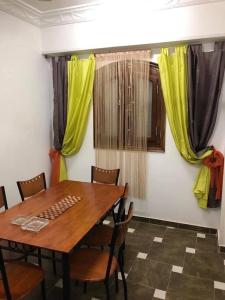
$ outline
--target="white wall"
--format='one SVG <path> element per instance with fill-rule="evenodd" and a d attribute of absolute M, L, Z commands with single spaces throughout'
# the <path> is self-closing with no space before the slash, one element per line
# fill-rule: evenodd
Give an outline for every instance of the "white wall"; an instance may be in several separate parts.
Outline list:
<path fill-rule="evenodd" d="M 225 192 L 223 192 L 222 199 L 221 213 L 220 218 L 220 223 L 218 231 L 218 239 L 219 245 L 225 247 Z M 223 191 L 225 187 L 225 175 L 223 178 Z M 223 152 L 223 153 L 225 157 L 225 148 Z"/>
<path fill-rule="evenodd" d="M 49 65 L 41 54 L 41 44 L 40 29 L 39 29 L 12 16 L 6 14 L 0 11 L 0 107 L 0 135 L 1 139 L 0 162 L 0 185 L 5 185 L 8 201 L 10 206 L 21 200 L 17 189 L 16 182 L 18 180 L 28 179 L 43 171 L 45 172 L 48 179 L 50 165 L 48 155 L 50 136 L 50 111 L 49 90 L 50 84 L 49 69 Z"/>
<path fill-rule="evenodd" d="M 154 44 L 175 41 L 217 37 L 225 36 L 225 20 L 224 15 L 225 3 L 210 4 L 152 12 L 144 6 L 129 8 L 121 7 L 119 11 L 117 6 L 105 9 L 96 21 L 46 28 L 42 29 L 43 45 L 43 52 L 50 53 L 101 48 L 144 44 L 151 44 L 154 48 Z M 148 153 L 148 183 L 147 200 L 135 199 L 135 211 L 137 215 L 210 227 L 217 228 L 219 224 L 220 210 L 216 209 L 205 210 L 198 208 L 196 201 L 192 193 L 193 184 L 199 168 L 186 163 L 181 157 L 175 147 L 168 124 L 166 128 L 166 153 Z M 84 143 L 79 153 L 67 160 L 70 179 L 90 181 L 90 166 L 95 163 L 95 158 L 93 146 L 93 117 L 91 112 L 86 137 Z M 218 121 L 212 143 L 219 149 L 224 150 L 225 142 L 223 134 L 225 127 L 225 92 L 223 86 L 223 94 L 220 105 Z"/>

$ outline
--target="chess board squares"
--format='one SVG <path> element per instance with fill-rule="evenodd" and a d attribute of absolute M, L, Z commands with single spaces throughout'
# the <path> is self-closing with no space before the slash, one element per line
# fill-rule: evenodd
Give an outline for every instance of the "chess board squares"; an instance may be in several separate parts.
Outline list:
<path fill-rule="evenodd" d="M 58 202 L 54 204 L 49 208 L 40 214 L 39 217 L 48 219 L 53 220 L 63 213 L 68 209 L 81 200 L 81 198 L 77 196 L 75 196 L 67 195 L 67 196 Z"/>

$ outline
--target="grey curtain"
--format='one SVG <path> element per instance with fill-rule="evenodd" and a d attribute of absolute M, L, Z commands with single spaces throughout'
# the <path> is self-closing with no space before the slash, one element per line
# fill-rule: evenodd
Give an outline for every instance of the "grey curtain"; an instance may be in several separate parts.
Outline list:
<path fill-rule="evenodd" d="M 70 56 L 63 56 L 59 57 L 52 57 L 53 78 L 54 100 L 53 122 L 54 140 L 54 146 L 56 150 L 61 150 L 62 145 L 66 127 L 67 115 L 67 93 L 68 89 L 67 68 L 67 61 L 70 60 Z"/>
<path fill-rule="evenodd" d="M 224 76 L 225 66 L 225 42 L 216 42 L 215 45 L 214 51 L 210 52 L 202 52 L 202 45 L 192 45 L 188 46 L 188 110 L 189 116 L 188 120 L 189 126 L 188 130 L 190 142 L 193 150 L 196 154 L 207 149 L 209 140 L 213 132 L 215 125 L 217 116 L 219 99 Z M 215 196 L 216 192 L 215 188 L 210 187 L 208 201 L 208 207 L 215 207 L 219 206 L 220 202 Z"/>
<path fill-rule="evenodd" d="M 216 42 L 214 51 L 210 52 L 202 52 L 202 45 L 190 45 L 188 48 L 188 95 L 189 99 L 188 103 L 189 115 L 189 135 L 191 144 L 194 152 L 197 153 L 200 151 L 205 150 L 207 146 L 215 125 L 217 115 L 219 99 L 224 75 L 225 65 L 225 42 Z"/>

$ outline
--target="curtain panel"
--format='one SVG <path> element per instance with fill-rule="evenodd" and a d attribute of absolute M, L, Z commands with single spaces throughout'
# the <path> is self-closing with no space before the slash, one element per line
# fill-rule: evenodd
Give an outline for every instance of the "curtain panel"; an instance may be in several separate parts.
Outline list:
<path fill-rule="evenodd" d="M 200 163 L 203 159 L 211 154 L 211 150 L 204 152 L 201 156 L 197 156 L 195 152 L 192 149 L 189 141 L 187 123 L 188 125 L 188 112 L 187 73 L 187 46 L 179 46 L 175 48 L 175 52 L 170 56 L 168 48 L 162 50 L 161 54 L 158 60 L 162 87 L 166 109 L 168 119 L 173 137 L 177 148 L 179 152 L 186 161 L 193 164 Z M 197 178 L 195 186 L 196 186 L 195 195 L 198 200 L 199 207 L 205 208 L 207 205 L 209 187 L 210 173 L 207 167 L 203 166 Z"/>
<path fill-rule="evenodd" d="M 202 45 L 188 45 L 188 116 L 188 129 L 189 137 L 193 151 L 198 155 L 212 147 L 208 147 L 208 143 L 214 130 L 217 117 L 218 105 L 224 76 L 225 64 L 225 42 L 215 42 L 214 51 L 208 52 L 203 52 Z M 223 163 L 223 155 L 213 148 L 213 152 L 209 159 L 204 160 L 203 162 L 210 170 L 210 184 L 207 205 L 209 207 L 219 207 L 222 194 L 221 185 L 222 185 Z M 216 170 L 218 170 L 220 176 L 214 176 Z M 194 189 L 194 193 L 198 193 L 198 185 Z"/>
<path fill-rule="evenodd" d="M 215 125 L 217 114 L 219 97 L 223 80 L 225 63 L 224 54 L 224 43 L 216 43 L 215 47 L 215 51 L 206 53 L 202 52 L 202 47 L 198 45 L 184 46 L 176 47 L 173 55 L 169 55 L 169 49 L 163 49 L 159 59 L 160 73 L 167 115 L 176 146 L 178 150 L 185 160 L 191 163 L 202 163 L 200 170 L 195 183 L 193 191 L 201 208 L 212 207 L 217 207 L 219 204 L 218 197 L 221 197 L 222 189 L 223 163 L 223 155 L 214 149 L 214 147 L 208 147 L 207 144 L 212 134 Z"/>
<path fill-rule="evenodd" d="M 188 48 L 188 122 L 188 131 L 192 148 L 195 153 L 198 153 L 207 148 L 209 140 L 213 132 L 215 125 L 217 115 L 219 99 L 224 76 L 225 64 L 225 43 L 216 42 L 214 51 L 208 52 L 203 52 L 202 45 L 189 45 Z"/>
<path fill-rule="evenodd" d="M 61 57 L 53 57 L 52 60 L 53 80 L 54 102 L 53 121 L 54 143 L 54 148 L 57 150 L 61 150 L 63 142 L 65 130 L 66 129 L 67 113 L 68 86 L 67 63 L 69 59 L 70 61 L 70 56 L 63 56 Z"/>
<path fill-rule="evenodd" d="M 63 56 L 59 57 L 53 57 L 52 60 L 53 82 L 53 87 L 54 97 L 53 101 L 54 105 L 53 114 L 53 134 L 54 136 L 53 141 L 54 149 L 49 150 L 49 155 L 51 159 L 52 167 L 50 182 L 50 186 L 56 183 L 60 180 L 60 171 L 62 163 L 60 157 L 60 152 L 62 148 L 65 131 L 66 127 L 67 117 L 67 112 L 68 90 L 68 80 L 67 63 L 69 59 L 70 61 L 70 56 Z"/>
<path fill-rule="evenodd" d="M 146 164 L 148 121 L 149 83 L 150 65 L 150 51 L 132 51 L 128 52 L 122 52 L 96 55 L 96 71 L 94 89 L 94 128 L 96 155 L 96 166 L 108 169 L 120 168 L 120 183 L 123 184 L 128 181 L 130 195 L 140 198 L 145 198 L 146 180 Z"/>
<path fill-rule="evenodd" d="M 72 56 L 70 61 L 67 62 L 67 67 L 65 68 L 67 71 L 67 111 L 66 126 L 62 144 L 60 151 L 57 149 L 50 151 L 50 156 L 52 159 L 51 186 L 59 181 L 67 179 L 67 171 L 65 157 L 72 155 L 78 152 L 83 142 L 86 131 L 88 118 L 92 96 L 94 76 L 95 66 L 95 59 L 93 55 L 90 55 L 88 59 L 81 60 L 76 56 Z"/>

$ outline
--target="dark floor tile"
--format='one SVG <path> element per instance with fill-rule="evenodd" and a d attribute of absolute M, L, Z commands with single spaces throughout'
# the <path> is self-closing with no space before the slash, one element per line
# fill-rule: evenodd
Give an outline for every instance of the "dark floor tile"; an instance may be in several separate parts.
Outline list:
<path fill-rule="evenodd" d="M 125 248 L 124 255 L 124 271 L 125 273 L 129 273 L 130 270 L 132 266 L 136 260 L 137 255 L 139 251 L 135 250 L 136 249 L 128 246 L 128 244 Z"/>
<path fill-rule="evenodd" d="M 150 250 L 150 252 L 148 256 L 148 259 L 154 260 L 170 264 L 174 265 L 183 266 L 184 262 L 185 252 L 185 250 L 183 246 L 172 246 L 168 244 L 164 243 L 160 243 L 154 242 L 151 247 Z"/>
<path fill-rule="evenodd" d="M 144 300 L 144 299 L 148 300 L 152 299 L 154 293 L 154 289 L 150 287 L 146 286 L 144 286 L 137 284 L 129 283 L 127 284 L 128 290 L 128 299 L 131 300 Z M 119 294 L 113 299 L 118 300 L 124 300 L 124 296 L 122 288 L 120 288 L 120 290 Z"/>
<path fill-rule="evenodd" d="M 197 249 L 201 251 L 208 252 L 212 252 L 217 253 L 218 251 L 218 245 L 217 241 L 214 237 L 214 235 L 211 239 L 211 236 L 208 235 L 205 239 L 203 238 L 197 238 L 196 250 Z"/>
<path fill-rule="evenodd" d="M 196 251 L 196 254 L 192 255 L 187 255 L 185 258 L 184 271 L 183 269 L 184 274 L 186 274 L 194 276 L 213 280 L 225 282 L 224 263 L 224 262 L 220 255 L 219 255 L 215 253 L 210 253 L 198 251 Z"/>
<path fill-rule="evenodd" d="M 137 283 L 135 283 L 127 282 L 128 298 L 130 300 L 145 300 L 152 299 L 152 297 L 154 293 L 154 289 L 148 286 L 143 286 Z M 93 286 L 89 289 L 87 295 L 81 294 L 77 297 L 77 300 L 90 300 L 93 298 L 101 299 L 102 300 L 106 300 L 106 295 L 104 287 L 105 286 L 101 284 L 97 284 L 93 289 Z M 112 300 L 124 300 L 124 292 L 122 283 L 120 280 L 119 287 L 119 291 L 117 294 L 113 285 L 110 288 L 110 295 Z"/>
<path fill-rule="evenodd" d="M 140 236 L 147 237 L 156 237 L 154 236 L 162 237 L 164 236 L 166 229 L 166 227 L 165 226 L 147 223 L 139 222 L 137 225 L 135 232 L 135 234 L 142 235 Z"/>
<path fill-rule="evenodd" d="M 163 263 L 151 260 L 146 261 L 146 260 L 137 259 L 132 267 L 127 279 L 128 282 L 137 283 L 159 289 L 164 290 L 168 289 L 167 288 L 171 272 L 172 266 L 168 264 Z"/>
<path fill-rule="evenodd" d="M 173 247 L 174 246 L 183 246 L 184 248 L 188 247 L 195 248 L 196 244 L 196 237 L 197 233 L 193 231 L 189 230 L 179 229 L 173 229 L 167 228 L 167 229 L 164 236 L 164 242 L 169 244 Z"/>
<path fill-rule="evenodd" d="M 225 291 L 223 290 L 215 289 L 215 296 L 214 300 L 225 300 Z"/>
<path fill-rule="evenodd" d="M 182 274 L 172 273 L 169 285 L 167 292 L 167 296 L 166 299 L 169 300 L 213 300 L 214 294 L 214 290 L 213 281 L 204 279 L 200 279 L 198 278 L 185 275 Z"/>
<path fill-rule="evenodd" d="M 136 229 L 139 223 L 140 222 L 134 221 L 136 220 L 131 220 L 129 224 L 129 227 L 132 228 Z"/>
<path fill-rule="evenodd" d="M 126 238 L 126 245 L 134 249 L 138 252 L 143 252 L 148 253 L 152 244 L 153 240 L 152 237 L 147 236 L 147 237 L 133 233 L 127 233 Z"/>

